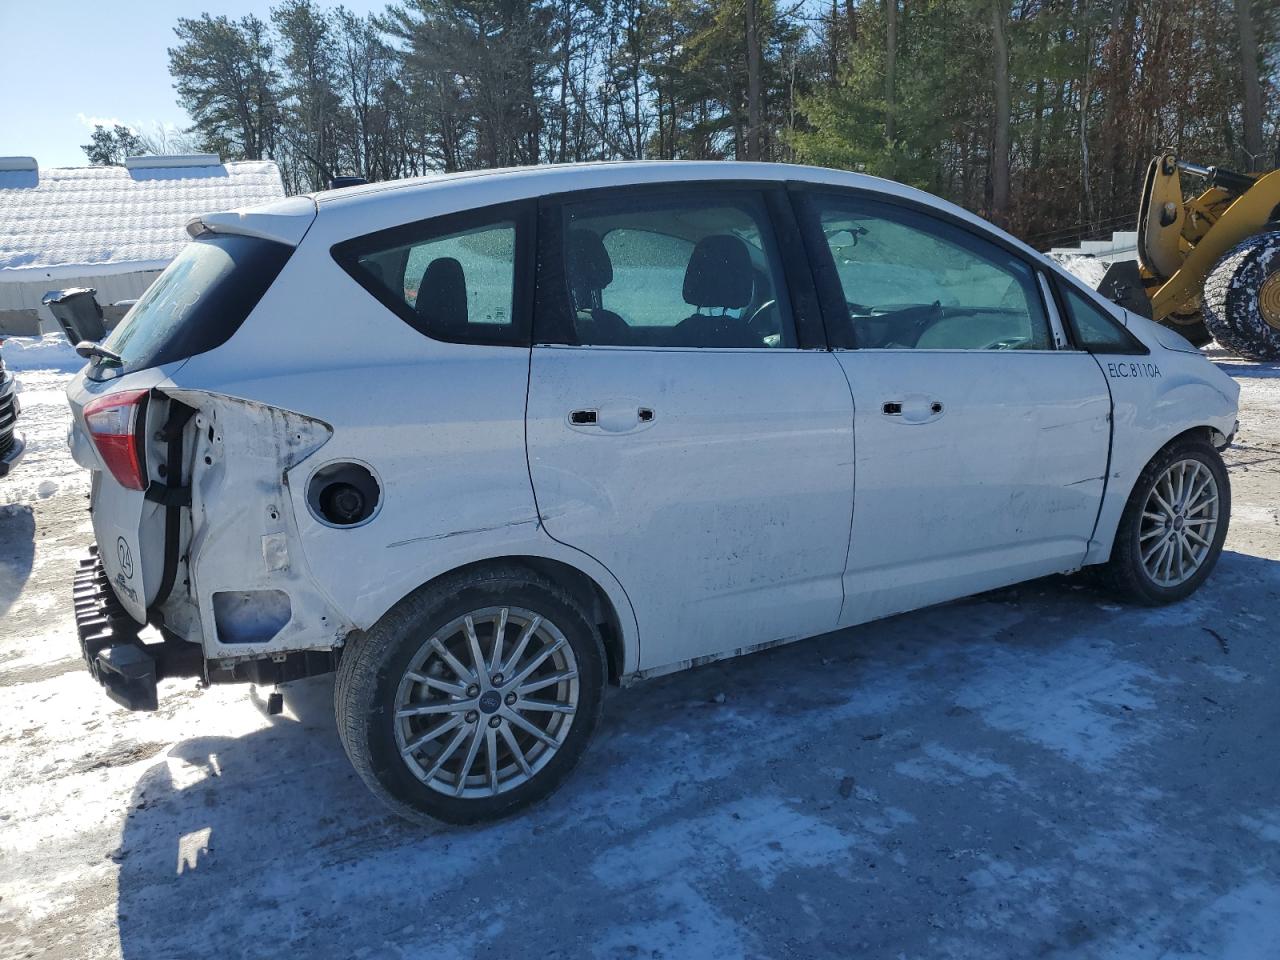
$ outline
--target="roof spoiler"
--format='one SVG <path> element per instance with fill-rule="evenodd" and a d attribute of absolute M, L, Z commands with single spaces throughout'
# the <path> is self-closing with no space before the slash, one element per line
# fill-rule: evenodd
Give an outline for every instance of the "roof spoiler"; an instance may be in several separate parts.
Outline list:
<path fill-rule="evenodd" d="M 294 196 L 244 209 L 199 215 L 191 218 L 186 225 L 187 232 L 192 239 L 209 234 L 229 234 L 256 237 L 292 246 L 299 244 L 316 217 L 316 203 L 310 196 Z"/>

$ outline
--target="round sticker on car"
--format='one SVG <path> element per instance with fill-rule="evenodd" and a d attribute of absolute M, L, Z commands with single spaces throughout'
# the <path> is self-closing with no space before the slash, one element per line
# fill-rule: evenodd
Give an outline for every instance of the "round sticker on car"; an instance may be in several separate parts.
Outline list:
<path fill-rule="evenodd" d="M 127 579 L 131 579 L 133 575 L 133 561 L 130 547 L 122 535 L 117 541 L 117 554 L 120 570 Z"/>

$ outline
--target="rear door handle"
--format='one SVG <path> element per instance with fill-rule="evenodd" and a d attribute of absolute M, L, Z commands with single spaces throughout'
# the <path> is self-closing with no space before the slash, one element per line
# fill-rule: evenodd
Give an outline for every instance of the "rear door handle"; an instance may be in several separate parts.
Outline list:
<path fill-rule="evenodd" d="M 569 422 L 574 425 L 579 426 L 595 425 L 597 422 L 597 411 L 584 409 L 571 411 L 569 415 Z"/>

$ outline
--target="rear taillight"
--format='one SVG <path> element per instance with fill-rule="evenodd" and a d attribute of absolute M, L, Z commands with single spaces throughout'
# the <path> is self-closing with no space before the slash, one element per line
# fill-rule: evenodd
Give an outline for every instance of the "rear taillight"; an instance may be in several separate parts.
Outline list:
<path fill-rule="evenodd" d="M 142 427 L 141 416 L 148 393 L 147 389 L 117 393 L 94 400 L 85 406 L 83 414 L 87 428 L 105 466 L 123 487 L 135 490 L 144 490 L 147 485 L 147 478 L 142 465 L 140 431 Z"/>

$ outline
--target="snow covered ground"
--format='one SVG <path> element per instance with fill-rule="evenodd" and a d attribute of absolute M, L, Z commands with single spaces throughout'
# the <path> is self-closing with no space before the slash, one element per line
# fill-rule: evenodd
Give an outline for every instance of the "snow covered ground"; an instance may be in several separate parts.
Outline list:
<path fill-rule="evenodd" d="M 1241 436 L 1228 454 L 1236 498 L 1231 533 L 1218 572 L 1195 598 L 1154 612 L 1120 605 L 1080 582 L 1047 580 L 609 693 L 598 740 L 569 784 L 547 804 L 509 822 L 477 829 L 414 829 L 385 814 L 353 776 L 337 741 L 326 678 L 291 686 L 283 716 L 265 716 L 266 691 L 166 682 L 158 714 L 130 714 L 107 701 L 78 660 L 69 604 L 70 572 L 91 534 L 84 507 L 87 482 L 65 453 L 67 348 L 4 349 L 20 373 L 29 456 L 0 487 L 0 956 L 69 958 L 322 957 L 959 957 L 1272 960 L 1280 954 L 1280 679 L 1280 367 L 1220 359 L 1244 387 Z"/>

